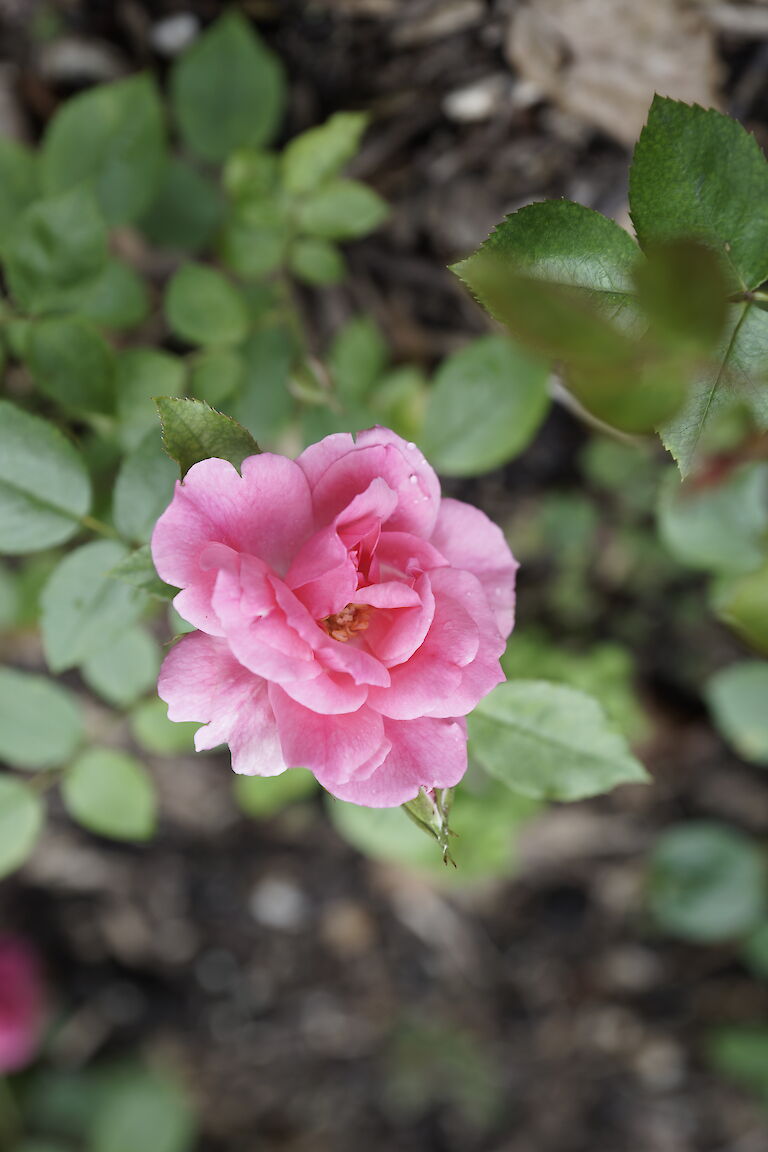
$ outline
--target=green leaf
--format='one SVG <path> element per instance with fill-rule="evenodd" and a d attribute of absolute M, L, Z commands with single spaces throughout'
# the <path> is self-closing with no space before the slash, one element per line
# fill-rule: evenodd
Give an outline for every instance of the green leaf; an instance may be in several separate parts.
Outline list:
<path fill-rule="evenodd" d="M 41 798 L 20 781 L 10 776 L 0 776 L 0 878 L 7 875 L 22 865 L 34 848 L 43 825 L 44 813 Z"/>
<path fill-rule="evenodd" d="M 289 381 L 296 354 L 295 340 L 288 327 L 273 325 L 259 330 L 249 337 L 242 349 L 245 366 L 245 377 L 239 393 L 232 405 L 233 415 L 263 443 L 273 443 L 288 422 L 293 412 L 294 402 L 289 391 Z"/>
<path fill-rule="evenodd" d="M 768 464 L 751 463 L 739 466 L 721 479 L 681 482 L 675 470 L 670 469 L 662 482 L 658 506 L 658 526 L 662 540 L 677 559 L 692 567 L 735 573 L 747 572 L 761 565 L 768 536 Z"/>
<path fill-rule="evenodd" d="M 258 445 L 249 432 L 234 420 L 216 411 L 201 401 L 168 397 L 158 397 L 156 403 L 162 426 L 163 441 L 167 454 L 179 464 L 181 479 L 196 462 L 213 457 L 229 460 L 239 469 L 244 459 L 260 452 Z"/>
<path fill-rule="evenodd" d="M 212 182 L 187 161 L 172 156 L 164 167 L 157 195 L 139 222 L 142 230 L 152 244 L 158 247 L 183 252 L 198 252 L 210 243 L 222 220 L 224 207 L 219 191 Z"/>
<path fill-rule="evenodd" d="M 5 267 L 11 294 L 22 309 L 34 313 L 39 313 L 57 306 L 76 285 L 82 285 L 101 273 L 107 261 L 107 235 L 105 226 L 92 192 L 84 188 L 76 188 L 60 195 L 36 202 L 20 216 L 5 248 Z"/>
<path fill-rule="evenodd" d="M 367 316 L 357 316 L 350 319 L 337 333 L 328 352 L 328 366 L 334 389 L 345 406 L 358 405 L 369 399 L 375 385 L 385 369 L 389 360 L 389 348 L 378 326 L 372 318 Z"/>
<path fill-rule="evenodd" d="M 174 463 L 163 449 L 161 439 L 156 431 L 152 431 L 124 458 L 117 476 L 113 496 L 113 515 L 116 528 L 124 538 L 142 544 L 149 540 L 156 521 L 171 501 L 178 473 Z"/>
<path fill-rule="evenodd" d="M 743 945 L 742 954 L 744 960 L 754 974 L 762 980 L 768 980 L 768 919 L 757 926 L 755 930 L 750 933 Z"/>
<path fill-rule="evenodd" d="M 622 783 L 647 781 L 648 777 L 643 767 L 631 754 L 624 740 L 608 723 L 600 707 L 594 699 L 575 689 L 542 681 L 518 680 L 499 685 L 478 706 L 469 718 L 470 749 L 472 754 L 489 773 L 522 794 L 536 798 L 571 801 L 603 793 Z"/>
<path fill-rule="evenodd" d="M 717 615 L 745 641 L 763 654 L 768 655 L 768 561 L 758 569 L 746 574 L 721 580 L 715 588 L 713 605 Z"/>
<path fill-rule="evenodd" d="M 186 390 L 184 362 L 178 357 L 150 347 L 134 347 L 121 350 L 118 354 L 116 372 L 117 407 L 120 441 L 126 449 L 134 449 L 149 431 L 156 428 L 157 415 L 154 403 L 154 396 L 183 396 Z"/>
<path fill-rule="evenodd" d="M 709 351 L 716 344 L 725 324 L 727 307 L 725 282 L 720 262 L 711 249 L 685 239 L 652 246 L 647 253 L 647 259 L 637 263 L 634 273 L 639 305 L 650 321 L 654 335 L 671 345 Z"/>
<path fill-rule="evenodd" d="M 239 146 L 264 144 L 272 138 L 281 120 L 285 99 L 285 85 L 282 66 L 276 56 L 263 44 L 250 23 L 243 15 L 233 11 L 218 19 L 175 63 L 171 77 L 171 104 L 184 142 L 194 152 L 210 162 L 222 161 Z"/>
<path fill-rule="evenodd" d="M 128 554 L 111 569 L 109 574 L 114 578 L 121 580 L 135 588 L 141 589 L 148 595 L 164 600 L 170 599 L 176 595 L 177 590 L 161 581 L 155 570 L 149 545 L 144 545 Z"/>
<path fill-rule="evenodd" d="M 299 195 L 312 191 L 331 177 L 335 176 L 356 153 L 368 122 L 368 116 L 364 113 L 338 112 L 330 117 L 325 123 L 306 131 L 289 142 L 282 155 L 282 176 L 286 191 L 293 195 Z"/>
<path fill-rule="evenodd" d="M 62 317 L 45 318 L 34 322 L 30 328 L 26 345 L 26 363 L 40 390 L 66 409 L 77 412 L 111 412 L 115 407 L 115 355 L 112 348 L 92 323 L 78 317 Z"/>
<path fill-rule="evenodd" d="M 385 220 L 389 214 L 389 207 L 381 197 L 366 185 L 358 181 L 337 179 L 330 181 L 309 196 L 300 204 L 297 217 L 299 228 L 306 234 L 331 240 L 347 240 L 359 238 L 376 230 Z"/>
<path fill-rule="evenodd" d="M 221 236 L 220 251 L 222 262 L 238 276 L 248 280 L 259 279 L 280 266 L 285 258 L 289 232 L 285 213 L 280 204 L 270 199 L 263 198 L 253 201 L 248 201 L 235 207 L 226 222 Z"/>
<path fill-rule="evenodd" d="M 92 187 L 107 222 L 112 226 L 134 221 L 150 204 L 160 179 L 165 149 L 163 111 L 154 83 L 148 75 L 136 75 L 110 83 L 97 85 L 65 101 L 50 122 L 43 141 L 41 157 L 44 188 L 50 194 L 62 193 L 85 182 Z"/>
<path fill-rule="evenodd" d="M 236 801 L 243 812 L 250 817 L 257 820 L 268 819 L 284 808 L 309 797 L 317 791 L 319 786 L 314 776 L 306 770 L 298 768 L 289 770 L 273 777 L 264 777 L 236 775 L 234 781 L 234 793 Z"/>
<path fill-rule="evenodd" d="M 83 461 L 74 448 L 52 424 L 0 400 L 0 551 L 13 554 L 31 552 L 63 543 L 80 529 L 80 518 L 89 512 L 91 499 L 90 482 Z"/>
<path fill-rule="evenodd" d="M 174 755 L 192 752 L 194 748 L 194 734 L 201 726 L 195 722 L 173 722 L 167 719 L 167 705 L 161 700 L 154 698 L 139 704 L 131 713 L 131 727 L 134 738 L 141 748 L 148 753 L 158 755 Z"/>
<path fill-rule="evenodd" d="M 748 406 L 758 427 L 768 431 L 768 313 L 751 303 L 740 303 L 730 308 L 724 331 L 717 349 L 707 364 L 695 376 L 682 406 L 673 419 L 659 428 L 662 440 L 678 464 L 682 477 L 687 476 L 706 452 L 708 436 L 722 414 L 737 401 Z"/>
<path fill-rule="evenodd" d="M 549 407 L 547 366 L 504 337 L 491 335 L 476 339 L 442 362 L 437 372 L 427 406 L 421 443 L 434 468 L 447 475 L 473 475 L 491 470 L 517 455 L 528 446 L 543 421 Z"/>
<path fill-rule="evenodd" d="M 716 726 L 724 737 L 743 759 L 768 767 L 768 661 L 745 661 L 730 665 L 713 676 L 706 686 L 706 696 Z"/>
<path fill-rule="evenodd" d="M 268 201 L 279 196 L 279 158 L 275 153 L 252 147 L 245 147 L 239 149 L 230 155 L 226 162 L 223 174 L 223 186 L 228 196 L 237 203 Z"/>
<path fill-rule="evenodd" d="M 242 355 L 238 352 L 227 349 L 214 348 L 201 352 L 190 363 L 189 391 L 193 397 L 214 406 L 221 404 L 239 390 L 245 376 L 245 365 Z"/>
<path fill-rule="evenodd" d="M 535 815 L 538 807 L 535 801 L 515 793 L 496 781 L 469 775 L 455 792 L 451 809 L 450 822 L 456 836 L 450 840 L 450 854 L 458 869 L 446 869 L 439 847 L 398 808 L 384 809 L 366 808 L 328 798 L 328 812 L 338 832 L 358 850 L 371 857 L 426 873 L 455 887 L 457 882 L 478 880 L 484 877 L 508 875 L 513 869 L 516 838 L 522 826 Z"/>
<path fill-rule="evenodd" d="M 289 263 L 290 271 L 301 281 L 313 286 L 318 286 L 337 283 L 343 279 L 346 273 L 346 267 L 343 257 L 335 245 L 323 239 L 308 237 L 298 239 L 291 248 Z"/>
<path fill-rule="evenodd" d="M 386 373 L 379 380 L 368 404 L 372 416 L 376 422 L 390 428 L 407 441 L 421 441 L 429 395 L 428 382 L 421 369 L 413 365 L 405 364 Z"/>
<path fill-rule="evenodd" d="M 164 309 L 169 326 L 174 333 L 191 344 L 204 345 L 227 345 L 239 342 L 246 334 L 249 324 L 248 312 L 244 299 L 235 286 L 220 272 L 209 266 L 189 263 L 181 266 L 171 279 L 166 291 Z"/>
<path fill-rule="evenodd" d="M 567 200 L 559 200 L 532 204 L 505 218 L 474 254 L 454 265 L 452 269 L 488 311 L 517 335 L 514 300 L 507 301 L 505 294 L 505 274 L 540 280 L 569 290 L 569 298 L 593 309 L 604 319 L 620 321 L 623 328 L 631 330 L 637 325 L 634 273 L 639 254 L 637 245 L 624 229 L 599 213 Z"/>
<path fill-rule="evenodd" d="M 46 677 L 33 675 L 8 668 L 0 668 L 0 757 L 13 767 L 35 771 L 57 766 L 65 762 L 73 755 L 82 737 L 82 717 L 74 697 L 65 689 Z"/>
<path fill-rule="evenodd" d="M 155 684 L 160 666 L 160 650 L 156 641 L 146 632 L 138 628 L 133 628 L 114 640 L 110 647 L 97 652 L 83 663 L 81 673 L 87 685 L 107 702 L 119 708 L 126 708 L 132 705 Z"/>
<path fill-rule="evenodd" d="M 134 327 L 144 320 L 149 310 L 149 295 L 144 282 L 135 270 L 118 259 L 110 259 L 96 277 L 61 293 L 58 304 L 62 310 L 70 311 L 106 328 L 118 330 Z"/>
<path fill-rule="evenodd" d="M 648 882 L 648 897 L 651 911 L 659 926 L 671 935 L 699 943 L 712 943 L 736 937 L 749 931 L 761 920 L 766 908 L 766 871 L 761 852 L 748 837 L 728 826 L 706 821 L 692 821 L 668 829 L 657 840 L 650 863 Z"/>
<path fill-rule="evenodd" d="M 43 646 L 50 669 L 56 673 L 77 666 L 93 654 L 111 645 L 115 639 L 134 623 L 142 611 L 144 599 L 137 590 L 120 581 L 113 579 L 110 573 L 126 555 L 127 550 L 116 542 L 104 540 L 86 544 L 67 554 L 55 568 L 45 587 L 41 598 Z"/>
<path fill-rule="evenodd" d="M 135 1152 L 143 1148 L 156 1152 L 191 1152 L 194 1142 L 195 1123 L 190 1102 L 184 1090 L 166 1075 L 136 1067 L 125 1066 L 102 1072 L 96 1104 L 88 1123 L 89 1148 L 96 1152 Z"/>
<path fill-rule="evenodd" d="M 768 1029 L 764 1027 L 750 1026 L 719 1028 L 712 1035 L 710 1043 L 710 1058 L 712 1063 L 722 1074 L 758 1094 L 764 1103 L 768 1104 Z"/>
<path fill-rule="evenodd" d="M 8 239 L 12 236 L 18 220 L 22 213 L 38 195 L 39 178 L 37 160 L 36 156 L 23 145 L 10 137 L 2 136 L 0 140 L 0 250 L 4 249 Z"/>
<path fill-rule="evenodd" d="M 142 840 L 150 838 L 156 829 L 156 801 L 154 785 L 151 778 L 141 763 L 132 757 L 116 749 L 93 747 L 87 750 L 73 763 L 64 776 L 61 787 L 63 801 L 70 816 L 92 832 L 118 840 Z"/>
<path fill-rule="evenodd" d="M 768 275 L 768 166 L 755 138 L 732 119 L 712 109 L 691 106 L 656 95 L 647 121 L 636 146 L 630 175 L 630 209 L 638 239 L 643 248 L 681 238 L 698 240 L 718 252 L 733 290 L 755 289 Z"/>

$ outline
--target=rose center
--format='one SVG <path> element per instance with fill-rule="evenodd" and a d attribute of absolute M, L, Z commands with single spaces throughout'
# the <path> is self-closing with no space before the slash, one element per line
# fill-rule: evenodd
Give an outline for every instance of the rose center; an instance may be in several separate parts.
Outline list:
<path fill-rule="evenodd" d="M 321 625 L 331 638 L 341 642 L 347 642 L 357 634 L 367 629 L 369 625 L 370 608 L 366 605 L 350 603 L 338 613 L 329 616 L 320 621 Z"/>

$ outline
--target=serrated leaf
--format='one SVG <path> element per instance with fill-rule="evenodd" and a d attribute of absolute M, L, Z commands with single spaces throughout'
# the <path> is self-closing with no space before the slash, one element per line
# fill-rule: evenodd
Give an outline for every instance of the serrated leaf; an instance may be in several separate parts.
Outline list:
<path fill-rule="evenodd" d="M 154 638 L 140 628 L 134 627 L 112 641 L 111 645 L 90 657 L 82 664 L 81 673 L 86 684 L 107 702 L 118 708 L 130 707 L 155 684 L 160 666 L 160 649 Z"/>
<path fill-rule="evenodd" d="M 0 668 L 0 757 L 14 767 L 35 772 L 63 764 L 73 755 L 82 737 L 82 717 L 74 697 L 64 688 L 46 677 L 34 675 L 9 668 Z"/>
<path fill-rule="evenodd" d="M 81 186 L 60 195 L 36 202 L 20 216 L 4 251 L 5 267 L 11 293 L 22 309 L 36 314 L 59 306 L 75 286 L 84 284 L 102 273 L 108 256 L 106 227 L 92 192 Z"/>
<path fill-rule="evenodd" d="M 760 849 L 744 834 L 726 825 L 703 821 L 693 821 L 667 829 L 657 840 L 650 861 L 648 888 L 650 909 L 659 926 L 672 935 L 695 942 L 708 943 L 729 939 L 744 934 L 759 923 L 766 909 L 766 868 Z"/>
<path fill-rule="evenodd" d="M 764 766 L 768 766 L 768 661 L 743 661 L 724 668 L 710 679 L 706 687 L 706 696 L 717 728 L 738 754 L 746 760 Z"/>
<path fill-rule="evenodd" d="M 23 783 L 9 776 L 0 776 L 0 878 L 7 875 L 23 864 L 34 848 L 43 825 L 44 813 L 41 798 Z"/>
<path fill-rule="evenodd" d="M 246 17 L 233 10 L 221 17 L 177 59 L 171 75 L 171 105 L 185 144 L 195 153 L 209 161 L 223 161 L 239 146 L 264 144 L 274 135 L 282 116 L 285 97 L 285 85 L 282 66 L 278 58 L 265 46 Z"/>
<path fill-rule="evenodd" d="M 13 554 L 31 552 L 63 543 L 79 530 L 81 517 L 89 512 L 91 499 L 91 486 L 83 461 L 75 449 L 53 425 L 4 401 L 0 401 L 0 552 Z"/>
<path fill-rule="evenodd" d="M 474 341 L 442 362 L 436 374 L 429 398 L 421 440 L 425 453 L 437 470 L 447 475 L 474 475 L 498 467 L 527 447 L 544 419 L 549 405 L 547 385 L 549 372 L 545 363 L 534 358 L 503 336 L 485 336 Z"/>
<path fill-rule="evenodd" d="M 168 324 L 174 333 L 191 344 L 202 345 L 230 345 L 238 342 L 245 336 L 249 326 L 249 317 L 245 302 L 237 288 L 219 271 L 206 265 L 189 263 L 181 266 L 171 279 L 166 290 L 164 308 Z"/>
<path fill-rule="evenodd" d="M 337 112 L 324 123 L 305 132 L 291 140 L 284 150 L 282 157 L 283 184 L 289 193 L 299 195 L 309 192 L 340 171 L 358 150 L 362 136 L 368 122 L 368 116 L 364 113 Z"/>
<path fill-rule="evenodd" d="M 656 95 L 647 121 L 636 146 L 630 173 L 630 209 L 639 242 L 643 247 L 680 238 L 702 241 L 719 254 L 734 291 L 754 289 L 768 277 L 768 165 L 754 137 L 736 121 L 712 109 L 705 109 Z"/>
<path fill-rule="evenodd" d="M 132 757 L 114 749 L 93 747 L 84 752 L 70 767 L 64 776 L 61 788 L 63 801 L 68 812 L 76 821 L 97 834 L 120 840 L 146 840 L 154 833 L 156 820 L 156 800 L 153 782 L 143 765 Z"/>
<path fill-rule="evenodd" d="M 93 324 L 75 315 L 39 319 L 31 325 L 25 347 L 25 359 L 31 373 L 40 390 L 63 407 L 71 411 L 109 413 L 114 409 L 115 399 L 114 377 L 115 373 L 115 355 L 112 348 Z"/>
<path fill-rule="evenodd" d="M 41 598 L 43 647 L 51 671 L 60 672 L 78 665 L 96 652 L 107 647 L 139 617 L 145 602 L 138 590 L 112 578 L 111 573 L 126 555 L 127 550 L 116 542 L 103 540 L 86 544 L 65 556 L 54 570 L 45 586 Z"/>
<path fill-rule="evenodd" d="M 233 419 L 216 411 L 201 401 L 168 397 L 158 397 L 155 402 L 161 422 L 164 446 L 169 456 L 179 464 L 181 479 L 196 462 L 213 457 L 228 460 L 239 468 L 245 458 L 260 452 L 260 448 L 250 433 Z"/>
<path fill-rule="evenodd" d="M 631 754 L 624 740 L 608 723 L 600 707 L 594 699 L 575 689 L 547 682 L 518 680 L 499 685 L 478 706 L 468 719 L 471 755 L 491 774 L 513 789 L 533 798 L 571 801 L 603 793 L 622 783 L 645 782 L 648 778 L 644 768 Z"/>
<path fill-rule="evenodd" d="M 151 202 L 161 174 L 165 146 L 163 112 L 154 82 L 148 75 L 136 75 L 107 84 L 98 85 L 76 95 L 65 102 L 50 121 L 43 141 L 41 158 L 44 187 L 53 195 L 85 182 L 92 187 L 106 219 L 112 226 L 136 220 Z"/>
<path fill-rule="evenodd" d="M 115 525 L 122 537 L 140 543 L 148 541 L 157 520 L 170 502 L 173 495 L 177 472 L 173 462 L 163 449 L 160 436 L 152 430 L 123 460 L 116 479 L 113 496 L 113 513 Z"/>

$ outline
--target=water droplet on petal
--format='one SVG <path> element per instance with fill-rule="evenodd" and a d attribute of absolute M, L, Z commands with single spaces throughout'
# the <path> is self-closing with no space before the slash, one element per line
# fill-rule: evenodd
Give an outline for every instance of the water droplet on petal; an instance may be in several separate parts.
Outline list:
<path fill-rule="evenodd" d="M 410 474 L 409 477 L 409 481 L 411 484 L 415 484 L 418 482 L 418 478 L 416 474 Z"/>
<path fill-rule="evenodd" d="M 412 451 L 416 449 L 416 444 L 413 442 L 407 442 L 406 446 L 408 450 Z"/>

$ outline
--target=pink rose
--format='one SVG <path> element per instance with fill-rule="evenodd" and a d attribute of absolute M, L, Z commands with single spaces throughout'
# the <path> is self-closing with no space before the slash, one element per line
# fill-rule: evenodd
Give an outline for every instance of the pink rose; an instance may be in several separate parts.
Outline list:
<path fill-rule="evenodd" d="M 0 1076 L 18 1070 L 30 1062 L 36 1053 L 40 1041 L 46 1018 L 46 1001 L 43 978 L 37 956 L 27 944 L 16 938 L 0 938 Z"/>
<path fill-rule="evenodd" d="M 334 434 L 305 450 L 295 461 L 269 452 L 245 459 L 241 476 L 231 464 L 213 457 L 192 466 L 154 530 L 151 549 L 160 578 L 182 589 L 173 602 L 181 615 L 199 630 L 183 638 L 166 656 L 157 686 L 171 720 L 205 722 L 195 737 L 198 751 L 229 743 L 235 772 L 271 777 L 292 766 L 306 766 L 334 796 L 370 807 L 396 806 L 416 796 L 419 790 L 456 785 L 466 770 L 466 714 L 504 677 L 498 661 L 513 623 L 515 562 L 498 527 L 476 508 L 441 496 L 438 478 L 417 448 L 380 426 L 357 435 Z"/>

